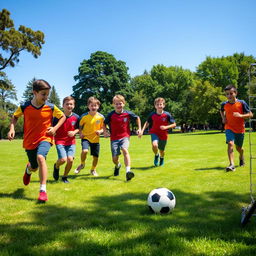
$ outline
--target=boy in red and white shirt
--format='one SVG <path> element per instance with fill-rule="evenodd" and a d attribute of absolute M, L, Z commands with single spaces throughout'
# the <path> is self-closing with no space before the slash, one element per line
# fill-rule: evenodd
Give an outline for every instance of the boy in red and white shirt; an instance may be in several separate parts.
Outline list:
<path fill-rule="evenodd" d="M 65 183 L 69 183 L 67 178 L 68 174 L 72 167 L 75 153 L 76 145 L 75 135 L 79 132 L 79 116 L 72 112 L 75 106 L 75 100 L 72 96 L 68 96 L 63 99 L 63 107 L 64 113 L 66 117 L 66 120 L 56 133 L 54 137 L 57 151 L 58 155 L 58 159 L 54 165 L 53 177 L 57 181 L 59 178 L 59 170 L 60 166 L 66 163 L 64 174 L 61 180 Z M 53 123 L 54 124 L 58 122 L 58 118 L 54 118 Z"/>
<path fill-rule="evenodd" d="M 151 134 L 152 148 L 153 151 L 155 155 L 154 160 L 154 165 L 158 167 L 159 157 L 159 152 L 160 154 L 160 161 L 159 165 L 162 166 L 164 163 L 165 147 L 167 142 L 168 136 L 168 129 L 175 128 L 176 124 L 174 119 L 169 112 L 165 111 L 164 112 L 165 103 L 165 99 L 159 97 L 155 99 L 154 104 L 156 111 L 150 113 L 147 120 L 144 125 L 142 130 L 142 134 L 147 127 L 149 127 L 149 133 Z"/>
<path fill-rule="evenodd" d="M 122 152 L 124 156 L 124 160 L 126 168 L 126 180 L 129 181 L 134 177 L 134 173 L 130 169 L 130 165 L 131 163 L 129 151 L 128 152 L 130 137 L 130 123 L 131 119 L 136 120 L 138 127 L 137 133 L 140 138 L 141 134 L 141 122 L 139 116 L 135 115 L 134 113 L 130 111 L 124 110 L 125 103 L 125 98 L 121 95 L 115 95 L 113 99 L 114 110 L 108 114 L 104 122 L 103 130 L 104 132 L 104 136 L 107 138 L 108 134 L 106 126 L 108 126 L 110 130 L 111 147 L 112 155 L 112 160 L 115 165 L 114 176 L 118 176 L 121 165 L 119 161 L 119 156 Z"/>

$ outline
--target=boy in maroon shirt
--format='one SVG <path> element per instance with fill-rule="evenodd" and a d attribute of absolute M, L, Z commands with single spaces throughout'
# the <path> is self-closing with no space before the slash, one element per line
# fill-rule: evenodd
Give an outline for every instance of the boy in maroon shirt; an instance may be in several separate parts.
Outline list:
<path fill-rule="evenodd" d="M 140 138 L 141 134 L 141 122 L 139 116 L 135 115 L 134 113 L 130 111 L 124 110 L 125 103 L 125 98 L 121 95 L 115 95 L 113 99 L 114 110 L 108 114 L 104 122 L 103 129 L 105 138 L 108 134 L 106 126 L 108 125 L 110 132 L 111 146 L 112 156 L 112 160 L 115 165 L 114 176 L 118 176 L 121 165 L 119 161 L 119 156 L 122 152 L 124 156 L 124 160 L 126 168 L 126 180 L 129 181 L 134 177 L 134 173 L 130 169 L 130 157 L 128 149 L 129 148 L 130 128 L 130 123 L 131 119 L 136 120 L 138 127 L 137 133 Z"/>
<path fill-rule="evenodd" d="M 72 112 L 75 106 L 75 101 L 73 97 L 69 96 L 63 99 L 63 107 L 64 113 L 66 117 L 66 121 L 62 125 L 57 131 L 54 137 L 57 151 L 58 155 L 58 159 L 54 165 L 53 177 L 57 181 L 59 178 L 59 170 L 60 166 L 66 163 L 64 174 L 61 180 L 65 183 L 69 183 L 67 178 L 68 174 L 72 167 L 73 162 L 75 153 L 75 146 L 76 142 L 75 140 L 75 136 L 79 131 L 79 116 Z M 53 123 L 57 122 L 58 120 L 56 117 L 53 121 Z"/>
<path fill-rule="evenodd" d="M 154 165 L 158 167 L 159 157 L 159 152 L 160 154 L 160 161 L 159 165 L 162 166 L 164 163 L 165 147 L 167 142 L 168 136 L 168 129 L 175 128 L 176 124 L 174 119 L 169 112 L 165 111 L 164 112 L 165 103 L 165 99 L 159 97 L 155 99 L 154 104 L 156 111 L 152 112 L 148 117 L 148 118 L 143 127 L 141 133 L 143 134 L 144 130 L 148 127 L 149 127 L 149 132 L 151 135 L 152 147 L 152 151 L 153 151 L 155 155 L 154 160 Z"/>

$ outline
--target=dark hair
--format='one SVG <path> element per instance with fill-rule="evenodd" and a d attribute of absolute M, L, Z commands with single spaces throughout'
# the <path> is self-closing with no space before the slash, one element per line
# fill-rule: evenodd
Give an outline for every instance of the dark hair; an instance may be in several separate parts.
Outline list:
<path fill-rule="evenodd" d="M 50 90 L 51 88 L 50 84 L 46 81 L 42 79 L 37 79 L 39 80 L 35 80 L 33 83 L 33 91 L 40 92 L 38 91 L 45 90 Z"/>
<path fill-rule="evenodd" d="M 65 102 L 68 101 L 73 100 L 75 104 L 75 100 L 72 96 L 68 96 L 64 98 L 63 101 L 63 106 Z"/>
<path fill-rule="evenodd" d="M 236 92 L 237 92 L 237 88 L 233 85 L 231 84 L 227 86 L 226 86 L 224 90 L 225 91 L 231 90 L 232 89 Z"/>

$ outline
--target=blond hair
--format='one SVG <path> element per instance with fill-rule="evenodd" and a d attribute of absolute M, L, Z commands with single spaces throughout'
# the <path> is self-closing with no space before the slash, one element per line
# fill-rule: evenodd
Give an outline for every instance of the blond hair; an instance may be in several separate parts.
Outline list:
<path fill-rule="evenodd" d="M 154 105 L 156 105 L 156 103 L 163 102 L 161 103 L 165 104 L 165 99 L 161 97 L 159 97 L 154 100 Z"/>
<path fill-rule="evenodd" d="M 101 103 L 96 97 L 95 97 L 92 96 L 88 98 L 87 102 L 87 106 L 88 106 L 92 103 L 96 103 L 99 107 Z"/>
<path fill-rule="evenodd" d="M 126 102 L 124 96 L 123 96 L 119 94 L 117 96 L 116 94 L 113 98 L 113 105 L 115 101 L 118 100 L 124 103 L 123 104 L 127 103 Z"/>

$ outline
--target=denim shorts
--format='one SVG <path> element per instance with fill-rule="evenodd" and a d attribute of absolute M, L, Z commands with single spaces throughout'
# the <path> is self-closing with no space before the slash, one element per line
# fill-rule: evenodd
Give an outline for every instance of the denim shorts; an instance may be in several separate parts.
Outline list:
<path fill-rule="evenodd" d="M 92 143 L 86 139 L 82 139 L 81 143 L 83 151 L 84 149 L 88 149 L 88 151 L 90 147 L 90 149 L 91 155 L 97 157 L 99 157 L 100 148 L 100 144 L 98 143 Z"/>
<path fill-rule="evenodd" d="M 58 159 L 61 159 L 66 158 L 72 156 L 70 157 L 74 157 L 75 155 L 75 148 L 76 150 L 75 144 L 69 145 L 67 146 L 59 144 L 56 144 L 57 153 L 58 155 Z"/>
<path fill-rule="evenodd" d="M 243 145 L 244 137 L 244 133 L 234 133 L 232 130 L 228 129 L 225 131 L 226 137 L 226 143 L 228 143 L 230 141 L 234 141 L 234 144 L 238 146 L 238 147 L 242 147 Z"/>
<path fill-rule="evenodd" d="M 158 141 L 158 146 L 159 150 L 164 151 L 167 143 L 167 140 L 160 140 L 158 136 L 155 134 L 151 134 L 151 139 L 152 143 L 154 141 Z"/>
<path fill-rule="evenodd" d="M 129 141 L 130 143 L 129 137 L 127 137 L 117 140 L 111 141 L 111 148 L 112 156 L 117 156 L 121 154 L 121 148 L 126 149 L 130 148 L 129 147 Z"/>
<path fill-rule="evenodd" d="M 37 148 L 30 150 L 26 150 L 27 155 L 32 169 L 34 169 L 38 168 L 37 155 L 41 155 L 44 156 L 45 159 L 50 149 L 51 145 L 52 144 L 46 141 L 41 141 L 37 147 Z"/>

